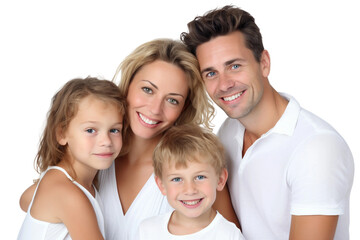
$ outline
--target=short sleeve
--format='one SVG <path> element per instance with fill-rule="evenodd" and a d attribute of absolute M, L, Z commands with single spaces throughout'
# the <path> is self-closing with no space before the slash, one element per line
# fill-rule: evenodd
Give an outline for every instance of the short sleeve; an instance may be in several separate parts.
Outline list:
<path fill-rule="evenodd" d="M 288 169 L 287 176 L 287 182 L 290 189 L 291 199 L 291 215 L 343 215 L 348 204 L 350 193 L 353 181 L 354 171 L 354 167 L 353 158 L 350 150 L 344 140 L 338 134 L 331 132 L 319 133 L 310 137 L 298 145 L 291 158 Z"/>

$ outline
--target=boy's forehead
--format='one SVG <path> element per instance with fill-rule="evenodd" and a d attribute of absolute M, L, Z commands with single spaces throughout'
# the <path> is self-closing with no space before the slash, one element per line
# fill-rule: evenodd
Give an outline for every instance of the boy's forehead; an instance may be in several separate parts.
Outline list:
<path fill-rule="evenodd" d="M 212 168 L 215 170 L 214 166 L 212 165 L 210 160 L 206 157 L 199 154 L 196 154 L 196 156 L 192 156 L 184 159 L 172 158 L 167 161 L 163 166 L 163 168 L 169 170 L 169 171 L 184 170 L 184 169 L 188 170 L 196 170 L 198 171 L 202 169 L 205 171 Z"/>

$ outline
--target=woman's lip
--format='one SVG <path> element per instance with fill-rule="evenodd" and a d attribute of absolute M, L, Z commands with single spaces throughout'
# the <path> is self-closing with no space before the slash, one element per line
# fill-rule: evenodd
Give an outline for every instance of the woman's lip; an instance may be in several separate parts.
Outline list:
<path fill-rule="evenodd" d="M 137 113 L 138 117 L 142 124 L 146 125 L 148 127 L 155 127 L 162 121 L 157 121 L 153 120 L 142 114 L 138 112 Z"/>

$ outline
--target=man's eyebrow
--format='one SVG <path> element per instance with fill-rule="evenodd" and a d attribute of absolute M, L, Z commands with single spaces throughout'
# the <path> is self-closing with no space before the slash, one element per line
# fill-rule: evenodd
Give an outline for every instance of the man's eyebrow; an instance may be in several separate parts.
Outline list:
<path fill-rule="evenodd" d="M 209 67 L 207 68 L 206 68 L 202 70 L 201 71 L 201 75 L 206 72 L 214 71 L 215 69 L 213 67 Z"/>
<path fill-rule="evenodd" d="M 245 62 L 245 60 L 241 58 L 234 58 L 236 59 L 232 59 L 227 61 L 222 65 L 227 66 L 233 64 L 233 63 L 238 61 L 241 62 Z M 206 68 L 202 70 L 201 69 L 201 74 L 205 73 L 206 72 L 214 71 L 216 69 L 213 67 L 210 67 Z"/>
<path fill-rule="evenodd" d="M 241 58 L 237 58 L 229 60 L 224 63 L 224 66 L 227 66 L 233 64 L 235 62 L 240 61 L 241 62 L 245 62 L 245 60 Z"/>

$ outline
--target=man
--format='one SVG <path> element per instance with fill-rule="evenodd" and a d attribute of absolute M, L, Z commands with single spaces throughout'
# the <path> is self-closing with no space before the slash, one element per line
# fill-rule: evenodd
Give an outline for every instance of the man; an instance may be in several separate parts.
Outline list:
<path fill-rule="evenodd" d="M 349 239 L 349 199 L 354 173 L 353 157 L 347 145 L 340 135 L 327 123 L 313 114 L 301 108 L 294 98 L 289 95 L 279 93 L 269 84 L 270 62 L 269 52 L 264 49 L 259 28 L 250 14 L 234 6 L 226 6 L 221 9 L 216 9 L 196 18 L 188 24 L 189 33 L 183 33 L 181 39 L 198 59 L 201 73 L 209 95 L 217 105 L 223 109 L 229 117 L 220 128 L 218 134 L 226 148 L 229 156 L 229 187 L 233 205 L 240 222 L 245 239 L 293 239 L 319 240 L 324 239 Z"/>

